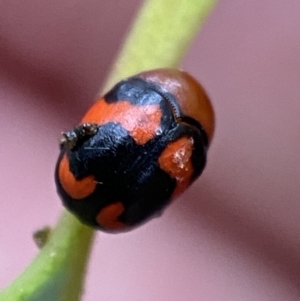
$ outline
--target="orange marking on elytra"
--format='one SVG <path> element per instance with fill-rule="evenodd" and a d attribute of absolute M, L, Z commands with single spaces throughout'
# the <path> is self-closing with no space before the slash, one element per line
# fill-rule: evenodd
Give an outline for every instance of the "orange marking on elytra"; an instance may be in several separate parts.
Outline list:
<path fill-rule="evenodd" d="M 68 195 L 74 199 L 79 200 L 84 198 L 88 196 L 93 193 L 95 189 L 97 184 L 95 180 L 94 176 L 88 176 L 82 179 L 78 180 L 76 179 L 70 170 L 69 163 L 69 161 L 66 155 L 64 155 L 61 160 L 59 164 L 58 170 L 58 174 L 61 185 Z"/>
<path fill-rule="evenodd" d="M 102 227 L 105 229 L 110 230 L 121 230 L 127 228 L 128 228 L 125 224 L 119 221 L 118 218 L 124 211 L 124 207 L 122 203 L 123 202 L 118 202 L 109 205 L 102 209 L 98 214 L 96 218 L 97 223 Z"/>
<path fill-rule="evenodd" d="M 183 137 L 169 144 L 162 153 L 158 160 L 160 168 L 168 173 L 171 177 L 176 179 L 177 184 L 173 194 L 173 197 L 177 196 L 183 192 L 190 184 L 191 178 L 193 174 L 194 170 L 191 158 L 193 150 L 193 146 L 194 140 L 190 137 Z"/>
<path fill-rule="evenodd" d="M 128 101 L 122 101 L 115 103 L 107 103 L 103 97 L 95 103 L 82 119 L 81 123 L 96 123 L 100 125 L 110 122 L 120 123 L 130 134 L 137 144 L 143 145 L 155 136 L 160 127 L 160 122 L 162 115 L 162 111 L 158 105 L 147 105 L 141 106 L 137 105 L 133 105 Z"/>

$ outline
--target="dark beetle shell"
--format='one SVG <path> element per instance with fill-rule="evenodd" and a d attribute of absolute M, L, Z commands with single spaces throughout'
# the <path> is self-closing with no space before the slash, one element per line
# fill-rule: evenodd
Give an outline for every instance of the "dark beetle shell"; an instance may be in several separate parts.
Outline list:
<path fill-rule="evenodd" d="M 61 151 L 57 164 L 55 175 L 58 192 L 65 206 L 86 224 L 107 231 L 126 231 L 142 223 L 161 211 L 173 199 L 185 190 L 202 172 L 206 163 L 206 153 L 213 134 L 214 126 L 214 114 L 209 100 L 201 86 L 188 73 L 170 69 L 160 69 L 145 72 L 120 82 L 110 91 L 96 102 L 82 119 L 80 125 L 63 134 L 61 140 Z"/>

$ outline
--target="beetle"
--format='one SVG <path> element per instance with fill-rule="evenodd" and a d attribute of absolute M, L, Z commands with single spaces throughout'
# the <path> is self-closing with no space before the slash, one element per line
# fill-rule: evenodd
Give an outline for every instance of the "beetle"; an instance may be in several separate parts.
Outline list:
<path fill-rule="evenodd" d="M 142 224 L 153 217 L 159 215 L 168 204 L 185 190 L 202 172 L 206 164 L 207 151 L 214 132 L 214 113 L 210 100 L 201 85 L 190 75 L 184 71 L 172 69 L 158 69 L 143 72 L 119 82 L 108 92 L 94 103 L 84 116 L 79 124 L 69 131 L 61 133 L 60 152 L 55 171 L 55 179 L 58 193 L 67 209 L 74 213 L 82 222 L 96 228 L 110 232 L 128 231 Z"/>

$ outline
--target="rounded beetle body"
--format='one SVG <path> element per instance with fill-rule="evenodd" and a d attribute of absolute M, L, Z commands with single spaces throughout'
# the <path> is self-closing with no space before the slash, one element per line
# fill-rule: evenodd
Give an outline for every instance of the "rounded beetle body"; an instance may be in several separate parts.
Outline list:
<path fill-rule="evenodd" d="M 213 134 L 214 124 L 214 114 L 209 100 L 201 86 L 189 75 L 183 71 L 168 69 L 160 69 L 144 72 L 120 82 L 94 104 L 85 115 L 78 126 L 63 134 L 61 140 L 61 152 L 57 163 L 55 175 L 58 192 L 65 206 L 86 224 L 107 231 L 116 232 L 130 230 L 158 214 L 177 196 L 185 190 L 202 172 L 205 166 L 208 146 Z"/>

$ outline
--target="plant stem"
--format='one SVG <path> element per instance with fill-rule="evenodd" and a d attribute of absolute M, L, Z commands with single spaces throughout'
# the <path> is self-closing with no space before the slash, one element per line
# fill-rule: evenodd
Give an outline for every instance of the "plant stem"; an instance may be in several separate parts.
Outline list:
<path fill-rule="evenodd" d="M 0 293 L 0 300 L 3 301 L 55 301 L 71 301 L 80 300 L 87 261 L 93 236 L 92 229 L 82 224 L 68 212 L 64 212 L 60 219 L 49 240 L 37 256 L 28 267 L 13 283 Z"/>
<path fill-rule="evenodd" d="M 104 91 L 110 89 L 114 84 L 122 79 L 135 74 L 144 70 L 167 67 L 178 67 L 183 57 L 201 26 L 216 4 L 217 0 L 147 0 L 144 4 L 138 14 L 126 39 L 119 55 L 104 86 Z"/>

